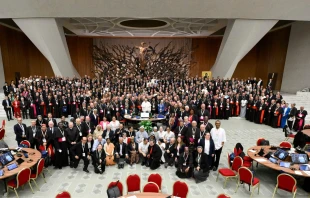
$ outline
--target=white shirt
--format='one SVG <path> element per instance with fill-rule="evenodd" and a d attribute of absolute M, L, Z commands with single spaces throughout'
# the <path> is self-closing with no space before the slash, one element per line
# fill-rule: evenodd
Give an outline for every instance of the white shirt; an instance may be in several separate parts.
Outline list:
<path fill-rule="evenodd" d="M 143 143 L 145 142 L 141 142 L 140 144 L 139 142 L 139 149 L 145 154 L 147 154 L 149 145 L 149 143 L 145 144 Z"/>
<path fill-rule="evenodd" d="M 166 132 L 164 131 L 160 132 L 162 131 L 158 131 L 158 135 L 159 139 L 164 139 L 164 138 L 166 134 Z"/>
<path fill-rule="evenodd" d="M 115 131 L 115 130 L 119 128 L 120 123 L 117 119 L 115 122 L 113 121 L 110 122 L 111 130 Z"/>
<path fill-rule="evenodd" d="M 170 131 L 170 132 L 165 134 L 165 140 L 166 138 L 167 142 L 171 142 L 170 141 L 171 138 L 175 138 L 175 134 L 174 133 Z"/>
<path fill-rule="evenodd" d="M 211 135 L 213 139 L 215 145 L 215 149 L 217 150 L 221 148 L 222 146 L 222 142 L 226 142 L 226 133 L 224 129 L 223 128 L 215 129 L 217 128 L 212 128 L 210 134 L 211 132 Z"/>
<path fill-rule="evenodd" d="M 151 112 L 151 103 L 147 101 L 142 102 L 142 106 L 141 104 L 142 108 L 142 111 L 145 112 Z"/>
<path fill-rule="evenodd" d="M 205 140 L 204 154 L 205 152 L 208 156 L 209 154 L 210 144 L 210 140 L 205 139 L 204 142 Z"/>

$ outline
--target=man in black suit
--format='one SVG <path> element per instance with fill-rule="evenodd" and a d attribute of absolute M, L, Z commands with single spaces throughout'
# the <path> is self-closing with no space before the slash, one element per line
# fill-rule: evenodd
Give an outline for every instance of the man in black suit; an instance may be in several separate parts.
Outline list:
<path fill-rule="evenodd" d="M 152 138 L 149 142 L 148 153 L 147 157 L 149 162 L 150 169 L 153 170 L 158 169 L 156 168 L 160 167 L 160 163 L 162 155 L 162 151 L 160 147 L 156 144 L 155 143 L 153 139 Z"/>
<path fill-rule="evenodd" d="M 86 116 L 85 122 L 82 123 L 82 133 L 86 135 L 87 133 L 87 135 L 89 134 L 93 134 L 93 132 L 95 128 L 95 127 L 91 121 L 90 123 L 90 117 L 88 116 Z"/>
<path fill-rule="evenodd" d="M 295 106 L 297 105 L 294 103 L 291 104 L 291 109 L 289 115 L 289 119 L 287 121 L 289 129 L 292 130 L 293 124 L 293 120 L 294 122 L 297 111 L 297 108 Z"/>
<path fill-rule="evenodd" d="M 123 141 L 123 139 L 124 138 L 120 137 L 119 138 L 118 144 L 117 142 L 114 150 L 115 156 L 115 161 L 117 164 L 121 161 L 119 160 L 122 159 L 126 158 L 127 161 L 129 158 L 127 148 L 127 143 L 126 145 Z"/>
<path fill-rule="evenodd" d="M 53 121 L 52 120 L 48 122 L 47 135 L 48 136 L 47 141 L 47 147 L 51 144 L 54 149 L 55 146 L 54 142 L 55 138 L 55 134 L 57 129 L 55 126 Z"/>
<path fill-rule="evenodd" d="M 212 165 L 212 160 L 215 154 L 215 147 L 212 137 L 211 139 L 211 135 L 210 132 L 207 132 L 206 134 L 205 132 L 205 136 L 203 140 L 202 138 L 199 144 L 199 146 L 201 146 L 203 150 L 203 152 L 207 155 L 208 159 L 208 164 L 210 168 Z"/>
<path fill-rule="evenodd" d="M 173 163 L 175 158 L 174 154 L 176 149 L 175 146 L 175 138 L 171 138 L 169 144 L 166 144 L 165 153 L 164 152 L 165 163 L 166 161 L 165 166 L 166 169 L 169 166 L 167 165 L 172 166 L 173 166 Z"/>
<path fill-rule="evenodd" d="M 6 97 L 9 93 L 10 91 L 10 88 L 7 84 L 7 83 L 6 81 L 3 87 L 4 93 Z"/>
<path fill-rule="evenodd" d="M 73 167 L 76 168 L 77 168 L 78 165 L 80 160 L 83 159 L 84 163 L 83 171 L 89 173 L 88 168 L 89 162 L 91 158 L 89 154 L 88 156 L 88 144 L 86 143 L 87 141 L 87 137 L 83 137 L 81 142 L 80 142 L 76 144 L 72 147 L 71 148 L 71 153 L 73 156 L 75 160 Z"/>
<path fill-rule="evenodd" d="M 107 129 L 103 131 L 102 137 L 105 139 L 109 138 L 111 141 L 111 142 L 114 141 L 114 131 L 112 130 L 111 129 L 110 125 L 107 125 Z"/>
<path fill-rule="evenodd" d="M 94 109 L 92 113 L 89 115 L 92 125 L 96 127 L 98 124 L 98 118 L 97 109 Z"/>
<path fill-rule="evenodd" d="M 93 159 L 93 164 L 95 173 L 100 173 L 101 175 L 104 171 L 105 173 L 105 168 L 106 160 L 105 162 L 106 156 L 104 149 L 103 151 L 103 146 L 104 145 L 100 144 L 96 147 L 98 148 L 94 151 L 92 159 Z"/>
<path fill-rule="evenodd" d="M 57 122 L 56 119 L 52 118 L 52 112 L 51 114 L 49 111 L 48 116 L 46 120 L 46 123 L 49 123 L 51 120 L 53 123 L 55 128 L 57 126 Z"/>
<path fill-rule="evenodd" d="M 204 118 L 205 116 L 210 117 L 210 114 L 209 109 L 208 111 L 205 107 L 205 104 L 201 104 L 201 108 L 198 112 L 198 119 L 202 125 L 203 121 L 204 123 Z"/>
<path fill-rule="evenodd" d="M 24 97 L 21 97 L 20 108 L 21 106 L 22 115 L 23 119 L 28 119 L 28 115 L 27 111 L 29 106 L 28 107 L 28 102 L 24 100 Z"/>
<path fill-rule="evenodd" d="M 15 140 L 17 141 L 17 145 L 19 145 L 22 140 L 26 140 L 27 139 L 26 136 L 26 131 L 27 127 L 26 125 L 22 123 L 22 118 L 18 118 L 17 121 L 19 122 L 15 125 L 14 126 L 14 132 L 16 136 Z"/>
<path fill-rule="evenodd" d="M 116 144 L 118 140 L 120 136 L 121 138 L 122 136 L 122 134 L 125 133 L 127 134 L 127 132 L 124 128 L 123 124 L 120 124 L 118 129 L 115 130 L 115 135 L 114 136 Z"/>
<path fill-rule="evenodd" d="M 75 128 L 73 122 L 69 122 L 69 127 L 64 131 L 68 147 L 70 160 L 70 166 L 72 169 L 74 162 L 74 158 L 72 154 L 71 156 L 71 147 L 75 145 L 78 141 L 79 137 L 79 133 L 76 127 Z"/>
<path fill-rule="evenodd" d="M 37 126 L 36 125 L 36 121 L 32 120 L 34 121 L 31 121 L 31 126 L 27 127 L 26 134 L 26 135 L 27 140 L 31 143 L 31 148 L 35 148 L 34 147 L 38 150 L 39 150 L 39 142 L 37 138 L 38 138 L 38 133 L 42 131 L 39 131 Z"/>
<path fill-rule="evenodd" d="M 11 102 L 6 95 L 5 98 L 2 103 L 2 107 L 3 106 L 7 116 L 8 121 L 13 120 L 12 117 L 12 111 L 11 113 L 12 106 Z"/>
<path fill-rule="evenodd" d="M 197 123 L 196 121 L 192 121 L 191 125 L 192 126 L 188 128 L 186 138 L 187 138 L 187 142 L 189 145 L 190 139 L 190 138 L 195 139 L 195 147 L 197 146 L 198 142 L 198 140 L 196 140 L 196 137 L 199 137 L 199 133 L 200 131 L 198 127 L 197 128 Z"/>

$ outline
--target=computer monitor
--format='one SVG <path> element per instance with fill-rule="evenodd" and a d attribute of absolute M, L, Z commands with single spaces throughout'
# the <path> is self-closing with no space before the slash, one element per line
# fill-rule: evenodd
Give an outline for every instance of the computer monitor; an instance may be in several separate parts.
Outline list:
<path fill-rule="evenodd" d="M 308 155 L 306 154 L 293 154 L 291 155 L 292 161 L 294 164 L 307 164 L 309 162 Z"/>
<path fill-rule="evenodd" d="M 149 118 L 149 113 L 142 112 L 141 114 L 141 118 Z"/>
<path fill-rule="evenodd" d="M 284 160 L 288 155 L 289 153 L 288 152 L 281 149 L 277 149 L 277 150 L 274 154 L 274 156 L 280 159 L 280 160 Z"/>
<path fill-rule="evenodd" d="M 12 156 L 11 152 L 7 152 L 3 154 L 0 156 L 0 161 L 3 166 L 4 166 L 11 162 L 15 159 L 13 155 Z"/>

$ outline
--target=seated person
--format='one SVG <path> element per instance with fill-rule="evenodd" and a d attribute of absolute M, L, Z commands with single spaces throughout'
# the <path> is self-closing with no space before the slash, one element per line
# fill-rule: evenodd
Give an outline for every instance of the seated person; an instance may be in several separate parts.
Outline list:
<path fill-rule="evenodd" d="M 77 168 L 81 158 L 84 162 L 83 172 L 84 171 L 87 173 L 89 173 L 88 168 L 87 170 L 89 163 L 90 159 L 91 159 L 86 137 L 83 137 L 81 141 L 81 142 L 78 143 L 71 147 L 71 155 L 74 156 L 75 161 L 74 162 L 73 167 L 76 168 Z"/>
<path fill-rule="evenodd" d="M 155 140 L 151 139 L 149 142 L 148 153 L 147 157 L 149 162 L 150 169 L 153 170 L 158 169 L 156 168 L 160 167 L 160 161 L 162 156 L 162 152 L 160 147 L 156 144 L 155 145 Z"/>
<path fill-rule="evenodd" d="M 181 155 L 181 153 L 184 153 L 185 144 L 184 143 L 182 140 L 181 136 L 180 135 L 177 139 L 177 140 L 174 147 L 175 147 L 175 154 L 174 152 L 175 159 L 175 163 L 176 161 L 175 167 L 178 168 L 178 162 L 179 158 Z"/>
<path fill-rule="evenodd" d="M 106 142 L 104 145 L 104 149 L 106 156 L 106 165 L 115 165 L 114 158 L 114 150 L 115 146 L 114 145 L 111 141 L 109 137 L 108 139 L 107 137 Z"/>
<path fill-rule="evenodd" d="M 165 161 L 164 155 L 165 151 L 165 147 L 166 147 L 163 139 L 159 139 L 157 142 L 157 144 L 158 144 L 162 151 L 161 163 L 162 165 Z"/>
<path fill-rule="evenodd" d="M 175 152 L 175 138 L 171 138 L 170 141 L 170 143 L 167 143 L 166 146 L 164 155 L 165 161 L 165 168 L 167 168 L 169 166 L 173 166 L 174 160 L 175 160 L 174 156 Z"/>
<path fill-rule="evenodd" d="M 194 162 L 194 178 L 197 184 L 198 183 L 205 181 L 206 181 L 209 175 L 209 170 L 208 159 L 207 154 L 203 152 L 203 148 L 200 146 L 198 146 L 197 149 L 197 156 Z"/>
<path fill-rule="evenodd" d="M 95 173 L 99 173 L 101 174 L 105 171 L 105 167 L 106 161 L 105 162 L 106 156 L 106 155 L 103 149 L 103 145 L 100 143 L 97 147 L 97 148 L 93 154 L 93 161 L 94 171 Z"/>
<path fill-rule="evenodd" d="M 142 164 L 141 164 L 142 166 L 147 165 L 148 167 L 147 162 L 147 157 L 149 144 L 148 142 L 148 138 L 144 138 L 144 139 L 139 145 L 139 153 L 140 157 L 142 160 Z"/>
<path fill-rule="evenodd" d="M 127 143 L 126 145 L 123 141 L 123 139 L 124 138 L 120 137 L 119 138 L 118 144 L 117 142 L 114 150 L 115 156 L 115 161 L 118 165 L 120 161 L 120 159 L 124 159 L 128 160 L 129 158 L 127 150 Z"/>
<path fill-rule="evenodd" d="M 193 165 L 193 159 L 192 155 L 189 151 L 189 148 L 187 147 L 185 147 L 184 152 L 180 154 L 180 156 L 178 162 L 178 167 L 176 173 L 176 175 L 180 178 L 190 178 L 192 175 L 192 171 L 194 166 Z"/>
<path fill-rule="evenodd" d="M 138 144 L 134 141 L 134 137 L 133 136 L 129 139 L 132 141 L 128 144 L 127 148 L 128 146 L 128 151 L 130 158 L 130 165 L 132 165 L 134 163 L 139 163 L 139 148 Z"/>
<path fill-rule="evenodd" d="M 139 143 L 143 142 L 144 137 L 145 138 L 148 138 L 148 135 L 146 131 L 145 131 L 143 126 L 141 126 L 138 132 L 137 132 L 135 137 L 136 143 L 141 144 Z"/>
<path fill-rule="evenodd" d="M 246 154 L 243 152 L 243 147 L 241 143 L 237 143 L 234 149 L 234 157 L 239 156 L 243 159 L 244 162 L 251 163 L 252 161 L 253 160 L 249 157 L 244 155 Z M 232 162 L 233 158 L 232 160 L 231 158 L 231 164 Z"/>

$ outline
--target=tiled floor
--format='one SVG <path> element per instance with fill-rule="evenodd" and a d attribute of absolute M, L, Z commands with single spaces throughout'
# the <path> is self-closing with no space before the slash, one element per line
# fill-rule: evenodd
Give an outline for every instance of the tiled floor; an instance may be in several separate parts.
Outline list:
<path fill-rule="evenodd" d="M 153 172 L 158 172 L 163 178 L 163 184 L 162 191 L 171 195 L 173 182 L 179 179 L 175 176 L 175 168 L 170 168 L 166 169 L 162 166 L 157 171 L 152 171 L 139 165 L 131 167 L 126 165 L 124 169 L 120 170 L 115 167 L 107 167 L 104 175 L 98 175 L 93 172 L 93 168 L 90 164 L 89 170 L 92 171 L 88 174 L 82 171 L 82 164 L 76 169 L 65 168 L 61 170 L 55 170 L 50 168 L 52 176 L 48 175 L 46 185 L 41 177 L 37 182 L 41 190 L 34 188 L 35 194 L 31 193 L 29 186 L 26 186 L 24 190 L 20 189 L 18 190 L 20 197 L 31 198 L 45 198 L 54 197 L 60 191 L 67 190 L 71 193 L 73 198 L 88 197 L 96 198 L 107 197 L 106 192 L 107 184 L 111 181 L 120 180 L 125 185 L 127 175 L 134 173 L 139 174 L 141 178 L 141 187 L 147 182 L 148 175 Z M 233 118 L 231 119 L 222 121 L 222 127 L 226 130 L 227 136 L 227 142 L 224 147 L 220 163 L 220 167 L 227 167 L 227 162 L 224 156 L 227 152 L 231 152 L 237 142 L 239 142 L 247 149 L 256 144 L 256 140 L 260 137 L 264 137 L 270 141 L 270 143 L 276 145 L 285 139 L 281 129 L 275 129 L 262 125 L 254 124 L 239 118 Z M 211 172 L 207 181 L 197 185 L 191 178 L 183 180 L 189 185 L 189 198 L 196 197 L 215 197 L 222 192 L 237 198 L 250 197 L 250 193 L 248 190 L 248 186 L 240 187 L 237 193 L 234 192 L 236 185 L 234 180 L 229 181 L 226 188 L 223 190 L 223 180 L 220 176 L 218 183 L 216 181 L 217 172 Z M 255 168 L 255 176 L 261 180 L 260 194 L 258 196 L 256 190 L 252 197 L 271 197 L 276 183 L 276 177 L 278 173 L 262 166 L 257 167 L 259 168 Z M 7 132 L 5 139 L 10 146 L 14 147 L 16 144 L 12 127 L 17 121 L 9 121 L 6 126 Z M 300 187 L 304 179 L 297 178 L 299 187 L 297 193 L 297 197 L 305 197 L 310 196 L 304 191 Z M 279 190 L 276 197 L 292 197 L 290 194 Z M 15 197 L 14 192 L 10 192 L 9 197 Z M 3 183 L 0 181 L 0 189 L 3 189 Z M 31 120 L 26 120 L 25 123 L 29 124 Z M 126 186 L 123 192 L 126 193 Z M 214 125 L 214 120 L 211 121 Z"/>

